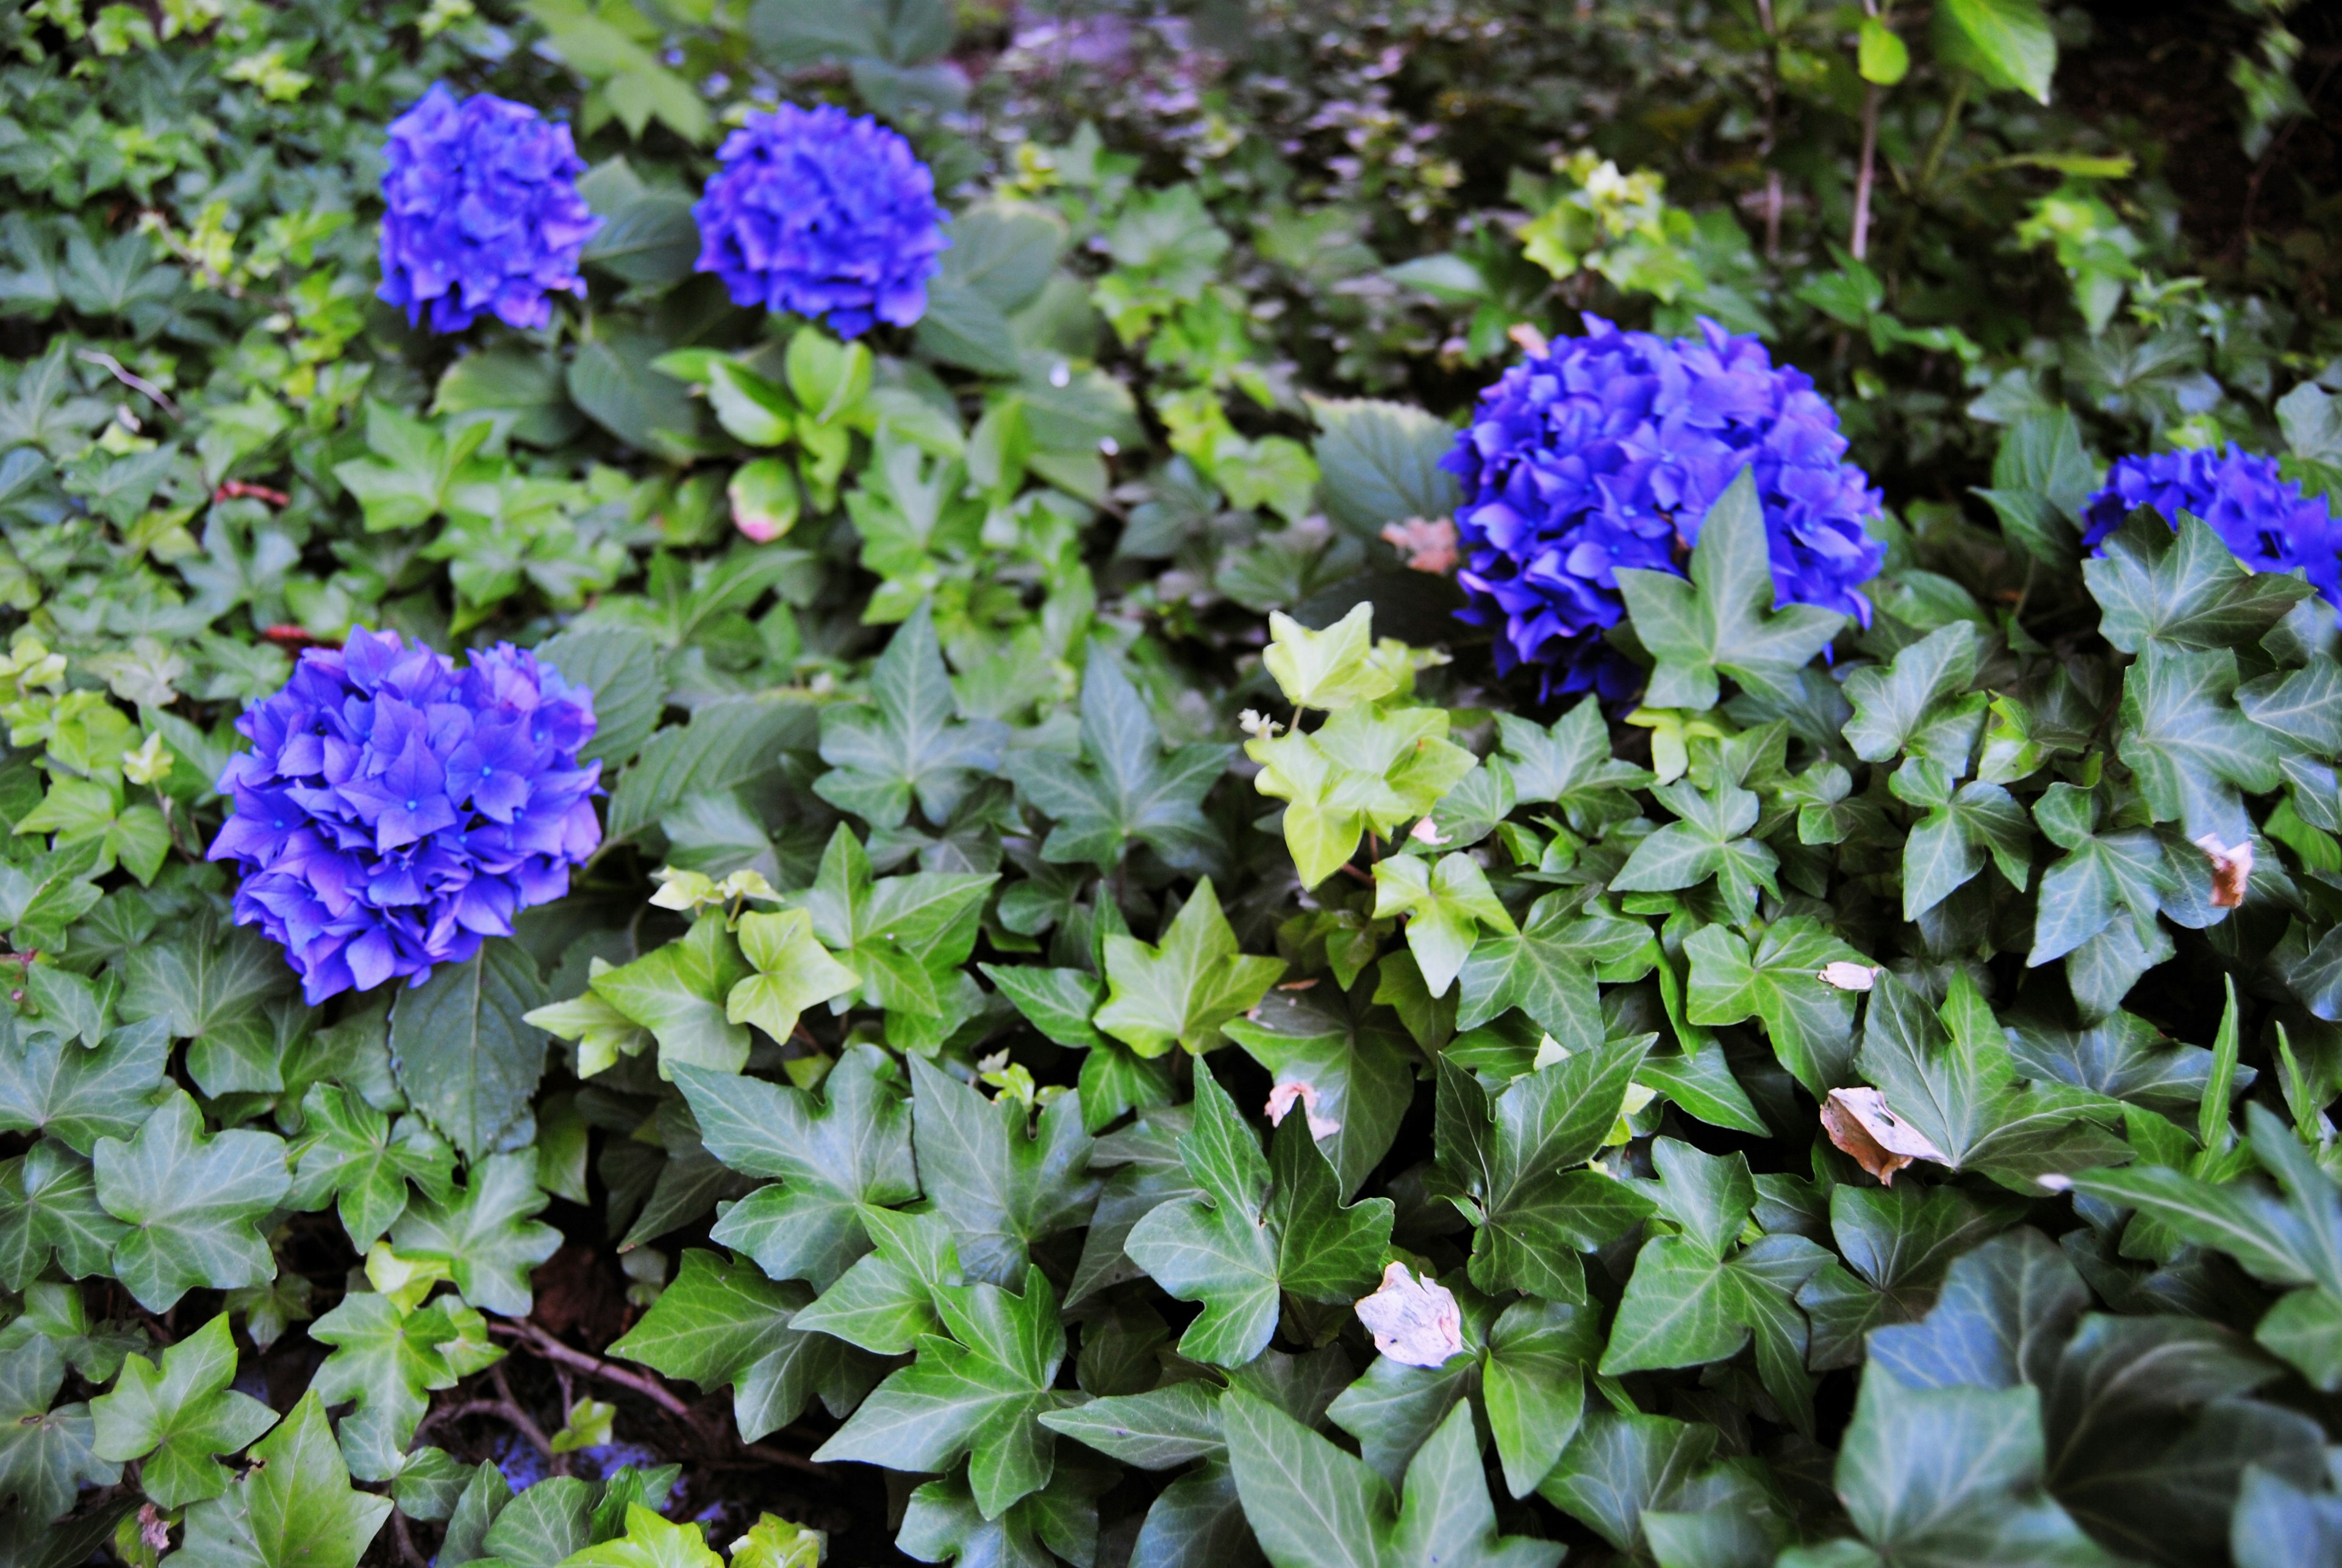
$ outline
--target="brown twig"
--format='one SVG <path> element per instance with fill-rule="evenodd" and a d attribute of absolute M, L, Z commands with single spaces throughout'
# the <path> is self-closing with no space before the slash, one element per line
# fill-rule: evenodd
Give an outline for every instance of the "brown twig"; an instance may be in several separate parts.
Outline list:
<path fill-rule="evenodd" d="M 1867 255 L 1882 89 L 1876 84 L 1867 84 L 1862 119 L 1862 136 L 1848 253 L 1856 261 L 1862 261 Z"/>
<path fill-rule="evenodd" d="M 402 1560 L 410 1568 L 425 1568 L 425 1561 L 412 1539 L 406 1513 L 403 1509 L 394 1510 L 393 1520 L 395 1542 Z"/>
<path fill-rule="evenodd" d="M 696 1430 L 700 1424 L 692 1407 L 656 1376 L 622 1367 L 571 1346 L 531 1322 L 523 1321 L 509 1323 L 491 1323 L 490 1333 L 517 1339 L 545 1359 L 637 1393 Z"/>
<path fill-rule="evenodd" d="M 548 1437 L 520 1403 L 511 1389 L 504 1366 L 499 1364 L 491 1369 L 491 1379 L 501 1396 L 505 1418 L 545 1455 L 554 1473 L 566 1473 L 565 1456 L 555 1453 Z"/>

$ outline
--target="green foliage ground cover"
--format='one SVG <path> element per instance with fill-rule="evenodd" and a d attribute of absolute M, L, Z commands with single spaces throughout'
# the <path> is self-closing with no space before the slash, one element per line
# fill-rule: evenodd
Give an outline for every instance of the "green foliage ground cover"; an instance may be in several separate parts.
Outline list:
<path fill-rule="evenodd" d="M 1267 4 L 1158 15 L 716 0 L 38 4 L 0 16 L 0 1559 L 24 1564 L 811 1566 L 828 1552 L 999 1568 L 1497 1564 L 2312 1563 L 2342 1561 L 2342 671 L 2332 610 L 2296 578 L 2247 574 L 2200 524 L 2134 524 L 2085 564 L 2077 513 L 2114 454 L 2239 440 L 2321 494 L 2342 478 L 2341 217 L 2317 186 L 2316 91 L 2337 41 L 2307 7 L 2207 8 L 2211 73 L 2120 111 L 2076 114 L 2142 46 L 2119 18 L 2001 0 L 1913 6 Z M 1671 332 L 1711 316 L 1815 375 L 1890 501 L 1871 624 L 1775 612 L 1760 525 L 1741 493 L 1707 518 L 1689 573 L 1629 594 L 1646 698 L 1629 712 L 1498 681 L 1435 556 L 1453 426 L 1526 336 L 1572 332 L 1578 309 Z M 304 1006 L 279 950 L 228 918 L 229 875 L 205 859 L 236 714 L 356 624 L 457 649 L 514 640 L 595 691 L 606 844 L 562 900 L 425 985 Z M 691 202 L 725 125 L 779 95 L 873 110 L 914 139 L 956 216 L 924 320 L 856 343 L 732 306 L 696 262 Z M 544 330 L 427 338 L 373 299 L 382 127 L 439 79 L 567 113 L 591 166 L 590 293 Z M 2211 101 L 2259 225 L 2189 226 L 2167 135 Z M 1847 1151 L 1867 1088 L 1927 1152 L 1883 1183 Z M 2219 903 L 2205 837 L 2252 850 L 2242 903 Z"/>

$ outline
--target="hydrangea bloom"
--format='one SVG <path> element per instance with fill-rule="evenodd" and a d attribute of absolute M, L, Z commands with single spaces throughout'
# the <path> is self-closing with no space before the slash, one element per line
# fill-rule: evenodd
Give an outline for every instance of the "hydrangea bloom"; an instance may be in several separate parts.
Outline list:
<path fill-rule="evenodd" d="M 721 276 L 736 304 L 820 319 L 843 336 L 857 336 L 878 320 L 908 326 L 925 313 L 926 282 L 938 268 L 937 254 L 947 247 L 931 173 L 899 134 L 827 105 L 809 110 L 785 104 L 771 113 L 754 113 L 719 148 L 720 166 L 693 210 L 704 241 L 697 268 Z"/>
<path fill-rule="evenodd" d="M 406 308 L 411 323 L 420 324 L 427 312 L 432 331 L 462 332 L 485 312 L 516 328 L 542 328 L 550 319 L 549 292 L 586 293 L 577 270 L 584 243 L 601 226 L 574 184 L 586 166 L 575 152 L 568 126 L 548 123 L 532 107 L 483 93 L 459 100 L 441 83 L 390 125 L 383 193 L 387 208 L 381 230 L 382 300 Z"/>
<path fill-rule="evenodd" d="M 487 935 L 508 935 L 515 912 L 564 895 L 570 868 L 596 848 L 602 835 L 593 805 L 601 764 L 578 763 L 576 751 L 596 731 L 590 692 L 569 687 L 555 670 L 506 644 L 474 655 L 465 670 L 426 647 L 357 629 L 341 650 L 306 650 L 284 690 L 246 711 L 236 726 L 255 744 L 230 760 L 216 786 L 235 804 L 208 854 L 240 866 L 235 921 L 257 925 L 284 946 L 311 1003 L 402 975 L 419 985 L 435 963 L 468 960 Z"/>
<path fill-rule="evenodd" d="M 1629 695 L 1635 675 L 1600 637 L 1625 612 L 1614 571 L 1622 566 L 1683 573 L 1706 512 L 1744 467 L 1753 468 L 1767 528 L 1777 604 L 1808 603 L 1867 619 L 1869 605 L 1857 587 L 1877 572 L 1885 547 L 1864 530 L 1881 501 L 1860 469 L 1841 461 L 1847 446 L 1834 411 L 1798 369 L 1774 366 L 1763 344 L 1702 320 L 1697 336 L 1672 339 L 1627 331 L 1588 315 L 1586 332 L 1512 368 L 1483 395 L 1476 416 L 1443 463 L 1465 491 L 1456 519 L 1465 563 L 1457 576 L 1472 599 L 1464 618 L 1497 628 L 1497 667 L 1542 666 L 1547 692 L 1598 685 L 1608 697 Z"/>
<path fill-rule="evenodd" d="M 2200 450 L 2123 457 L 2115 463 L 2106 484 L 2086 504 L 2084 547 L 2097 546 L 2137 510 L 2151 509 L 2175 528 L 2183 511 L 2197 517 L 2216 533 L 2243 564 L 2257 571 L 2287 572 L 2299 567 L 2327 601 L 2342 609 L 2342 535 L 2325 499 L 2306 497 L 2299 484 L 2284 480 L 2275 459 L 2247 453 L 2232 443 L 2223 451 Z"/>

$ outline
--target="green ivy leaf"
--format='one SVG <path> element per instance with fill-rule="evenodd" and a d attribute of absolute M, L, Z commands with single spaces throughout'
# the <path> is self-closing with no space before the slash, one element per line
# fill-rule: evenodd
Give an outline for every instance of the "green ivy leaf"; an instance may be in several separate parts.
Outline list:
<path fill-rule="evenodd" d="M 2285 574 L 2248 572 L 2225 543 L 2197 518 L 2183 514 L 2175 527 L 2158 515 L 2136 515 L 2082 563 L 2085 579 L 2102 609 L 2100 631 L 2117 649 L 2137 654 L 2151 644 L 2188 650 L 2251 648 L 2314 590 L 2308 583 Z"/>
<path fill-rule="evenodd" d="M 900 625 L 871 673 L 871 707 L 836 705 L 824 711 L 820 754 L 832 769 L 815 782 L 816 794 L 876 827 L 896 827 L 905 821 L 915 798 L 929 822 L 945 823 L 976 779 L 998 770 L 1006 729 L 990 719 L 963 722 L 941 654 L 930 611 L 924 604 Z"/>
<path fill-rule="evenodd" d="M 126 1358 L 114 1390 L 92 1402 L 93 1454 L 112 1463 L 143 1460 L 139 1484 L 156 1507 L 171 1510 L 225 1491 L 232 1477 L 213 1456 L 240 1451 L 275 1424 L 276 1413 L 262 1402 L 231 1389 L 238 1356 L 224 1313 L 193 1334 L 163 1351 L 160 1367 L 135 1353 Z"/>
<path fill-rule="evenodd" d="M 997 876 L 923 872 L 874 882 L 870 861 L 860 842 L 841 823 L 828 843 L 813 888 L 794 901 L 812 917 L 816 938 L 861 979 L 861 1000 L 892 1011 L 933 1016 L 946 1012 L 960 966 L 973 950 L 985 899 Z"/>
<path fill-rule="evenodd" d="M 951 1229 L 960 1263 L 971 1277 L 998 1283 L 1016 1278 L 1036 1242 L 1086 1223 L 1098 1187 L 1086 1171 L 1092 1143 L 1084 1129 L 1078 1092 L 1055 1097 L 1028 1125 L 1026 1106 L 1011 1094 L 988 1102 L 977 1090 L 919 1058 L 912 1059 L 914 1141 L 922 1188 Z"/>
<path fill-rule="evenodd" d="M 860 976 L 836 961 L 814 936 L 809 914 L 792 908 L 774 914 L 753 912 L 739 916 L 736 934 L 740 950 L 758 973 L 734 984 L 726 994 L 726 1018 L 731 1024 L 753 1023 L 776 1042 L 788 1040 L 803 1010 L 850 992 L 860 984 Z"/>
<path fill-rule="evenodd" d="M 1168 748 L 1160 740 L 1146 701 L 1113 658 L 1097 649 L 1089 655 L 1081 697 L 1082 762 L 1074 764 L 1054 754 L 1026 750 L 1010 754 L 1006 768 L 1026 803 L 1056 824 L 1042 846 L 1042 856 L 1054 864 L 1087 863 L 1110 872 L 1122 864 L 1131 840 L 1140 841 L 1173 866 L 1193 871 L 1209 861 L 1219 837 L 1201 812 L 1202 801 L 1236 752 L 1235 746 L 1204 744 Z"/>
<path fill-rule="evenodd" d="M 185 1521 L 185 1544 L 173 1560 L 177 1568 L 355 1568 L 394 1507 L 392 1500 L 355 1491 L 318 1393 L 313 1389 L 251 1453 L 257 1463 L 224 1493 L 193 1505 Z"/>
<path fill-rule="evenodd" d="M 443 1259 L 464 1298 L 481 1307 L 511 1317 L 526 1317 L 531 1306 L 530 1271 L 549 1258 L 561 1243 L 561 1233 L 533 1219 L 551 1200 L 535 1184 L 533 1157 L 498 1154 L 470 1166 L 465 1185 L 445 1201 L 425 1194 L 414 1202 L 392 1228 L 392 1243 L 401 1255 Z"/>
<path fill-rule="evenodd" d="M 1845 962 L 1869 968 L 1867 958 L 1808 916 L 1799 915 L 1769 925 L 1753 945 L 1722 925 L 1703 926 L 1684 941 L 1690 964 L 1686 1014 L 1694 1024 L 1711 1026 L 1736 1024 L 1753 1015 L 1760 1019 L 1780 1064 L 1817 1100 L 1844 1082 L 1852 1059 L 1857 993 L 1826 984 L 1819 972 L 1827 964 Z"/>
<path fill-rule="evenodd" d="M 2269 732 L 2247 720 L 2233 701 L 2238 682 L 2236 656 L 2229 650 L 2187 651 L 2150 644 L 2125 676 L 2118 754 L 2132 769 L 2157 821 L 2179 821 L 2190 840 L 2217 832 L 2225 843 L 2241 843 L 2252 831 L 2237 792 L 2267 793 L 2284 783 Z"/>
<path fill-rule="evenodd" d="M 1314 1107 L 1286 1113 L 1338 1124 L 1316 1142 L 1339 1174 L 1343 1196 L 1352 1196 L 1389 1150 L 1414 1096 L 1416 1054 L 1386 1013 L 1355 1011 L 1343 997 L 1310 992 L 1271 994 L 1243 1018 L 1229 1020 L 1225 1032 L 1269 1073 L 1274 1085 L 1306 1084 L 1316 1096 Z"/>
<path fill-rule="evenodd" d="M 1221 1044 L 1221 1025 L 1255 1006 L 1287 968 L 1283 960 L 1242 954 L 1210 879 L 1205 876 L 1165 931 L 1159 946 L 1126 935 L 1108 935 L 1104 947 L 1108 996 L 1094 1018 L 1097 1027 L 1145 1057 L 1160 1056 L 1176 1044 L 1197 1055 Z"/>
<path fill-rule="evenodd" d="M 59 1346 L 45 1338 L 35 1338 L 0 1357 L 0 1497 L 11 1497 L 26 1516 L 45 1523 L 68 1512 L 82 1483 L 110 1485 L 119 1478 L 119 1464 L 99 1458 L 94 1451 L 95 1427 L 88 1405 L 76 1402 L 51 1407 L 65 1376 L 66 1363 Z"/>
<path fill-rule="evenodd" d="M 1756 794 L 1726 783 L 1714 793 L 1703 793 L 1686 780 L 1658 787 L 1653 792 L 1679 820 L 1665 824 L 1639 843 L 1609 884 L 1614 891 L 1672 891 L 1696 886 L 1713 878 L 1732 924 L 1746 924 L 1753 916 L 1759 890 L 1779 894 L 1775 875 L 1779 857 L 1768 844 L 1747 835 L 1761 814 Z"/>
<path fill-rule="evenodd" d="M 365 1480 L 385 1480 L 396 1474 L 428 1403 L 429 1393 L 454 1387 L 460 1378 L 491 1364 L 503 1354 L 489 1344 L 485 1317 L 457 1296 L 443 1296 L 409 1311 L 391 1296 L 370 1291 L 352 1291 L 336 1307 L 309 1325 L 310 1338 L 334 1348 L 312 1381 L 313 1391 L 330 1402 L 355 1401 L 356 1409 L 341 1422 L 340 1438 L 345 1456 Z"/>
<path fill-rule="evenodd" d="M 1611 979 L 1639 978 L 1634 961 L 1653 945 L 1648 925 L 1596 910 L 1581 913 L 1576 900 L 1565 894 L 1549 894 L 1534 904 L 1517 934 L 1482 934 L 1461 971 L 1456 1027 L 1472 1030 L 1517 1006 L 1542 1029 L 1572 1051 L 1600 1044 L 1605 1035 L 1596 980 L 1597 969 Z"/>
<path fill-rule="evenodd" d="M 1315 887 L 1346 864 L 1367 832 L 1387 837 L 1403 823 L 1425 815 L 1478 764 L 1472 753 L 1448 741 L 1449 714 L 1428 706 L 1345 706 L 1316 730 L 1264 736 L 1246 743 L 1246 754 L 1262 766 L 1255 786 L 1264 795 L 1286 801 L 1282 830 L 1305 886 Z"/>
<path fill-rule="evenodd" d="M 202 1114 L 185 1091 L 173 1090 L 131 1140 L 99 1138 L 93 1157 L 98 1202 L 126 1227 L 114 1246 L 113 1273 L 142 1304 L 154 1313 L 167 1311 L 188 1290 L 205 1286 L 223 1289 L 263 1283 L 275 1273 L 274 1260 L 255 1224 L 275 1208 L 291 1183 L 284 1141 L 269 1134 L 235 1129 L 205 1138 Z"/>
<path fill-rule="evenodd" d="M 1749 690 L 1785 698 L 1796 690 L 1797 673 L 1830 642 L 1846 617 L 1801 603 L 1776 612 L 1776 594 L 1766 527 L 1752 471 L 1744 469 L 1697 526 L 1687 579 L 1662 572 L 1622 568 L 1616 577 L 1635 633 L 1657 663 L 1644 699 L 1646 706 L 1706 712 L 1718 704 L 1720 675 L 1729 675 Z"/>
<path fill-rule="evenodd" d="M 354 1247 L 364 1253 L 406 1209 L 409 1182 L 442 1202 L 449 1195 L 455 1157 L 445 1143 L 412 1116 L 393 1120 L 343 1089 L 317 1084 L 304 1099 L 305 1134 L 294 1147 L 295 1178 L 285 1205 L 306 1212 L 334 1202 Z"/>
<path fill-rule="evenodd" d="M 1983 647 L 1976 626 L 1967 621 L 1954 621 L 1900 651 L 1887 666 L 1862 668 L 1847 676 L 1844 690 L 1855 714 L 1845 728 L 1846 740 L 1857 756 L 1872 763 L 1888 762 L 1905 750 L 1939 704 L 1965 694 L 1974 679 Z"/>
<path fill-rule="evenodd" d="M 1311 1138 L 1304 1116 L 1288 1116 L 1272 1141 L 1271 1156 L 1264 1157 L 1256 1134 L 1206 1066 L 1196 1068 L 1196 1121 L 1179 1145 L 1187 1171 L 1203 1195 L 1166 1201 L 1136 1223 L 1124 1244 L 1128 1255 L 1175 1297 L 1204 1305 L 1179 1342 L 1182 1355 L 1226 1367 L 1244 1365 L 1265 1348 L 1276 1326 L 1281 1293 L 1316 1301 L 1346 1301 L 1371 1289 L 1388 1243 L 1394 1207 L 1386 1198 L 1344 1206 L 1334 1171 Z"/>
<path fill-rule="evenodd" d="M 0 1285 L 22 1291 L 47 1267 L 53 1253 L 65 1272 L 76 1279 L 110 1271 L 115 1248 L 129 1229 L 100 1205 L 91 1163 L 54 1140 L 45 1139 L 22 1155 L 0 1163 Z"/>
<path fill-rule="evenodd" d="M 1426 857 L 1394 854 L 1376 862 L 1374 872 L 1376 897 L 1373 916 L 1378 919 L 1406 915 L 1406 939 L 1432 997 L 1444 995 L 1471 954 L 1481 929 L 1506 935 L 1518 935 L 1516 925 L 1490 887 L 1486 873 L 1470 855 L 1456 852 L 1433 862 Z"/>
<path fill-rule="evenodd" d="M 1517 801 L 1522 804 L 1550 804 L 1559 807 L 1573 830 L 1590 834 L 1609 822 L 1626 820 L 1636 814 L 1629 791 L 1647 787 L 1654 780 L 1649 771 L 1614 757 L 1598 696 L 1589 695 L 1546 728 L 1516 714 L 1497 714 L 1501 757 L 1511 775 Z"/>
<path fill-rule="evenodd" d="M 592 979 L 591 991 L 636 1024 L 650 1031 L 658 1042 L 661 1076 L 672 1078 L 675 1065 L 685 1064 L 736 1074 L 747 1064 L 751 1040 L 746 1024 L 730 1017 L 729 999 L 738 986 L 751 982 L 756 975 L 719 911 L 702 914 L 686 935 L 624 965 L 606 970 Z"/>
<path fill-rule="evenodd" d="M 0 1012 L 0 1131 L 46 1133 L 85 1155 L 101 1137 L 129 1138 L 145 1121 L 155 1092 L 161 1086 L 169 1054 L 168 1036 L 157 1028 L 121 1028 L 100 1044 L 87 1047 L 47 1032 L 25 1034 L 12 1016 Z"/>

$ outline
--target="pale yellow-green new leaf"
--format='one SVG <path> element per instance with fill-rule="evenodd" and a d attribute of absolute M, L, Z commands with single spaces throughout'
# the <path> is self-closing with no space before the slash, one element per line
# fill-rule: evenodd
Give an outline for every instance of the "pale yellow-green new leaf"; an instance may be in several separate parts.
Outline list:
<path fill-rule="evenodd" d="M 651 1043 L 651 1034 L 591 989 L 579 996 L 534 1009 L 523 1016 L 525 1022 L 577 1046 L 577 1076 L 589 1078 L 611 1067 L 621 1055 L 636 1055 Z M 599 956 L 589 959 L 589 982 L 615 966 Z"/>
<path fill-rule="evenodd" d="M 1372 638 L 1372 604 L 1361 603 L 1333 626 L 1315 632 L 1279 612 L 1270 614 L 1271 644 L 1263 656 L 1266 666 L 1293 705 L 1330 713 L 1349 709 L 1411 691 L 1415 671 L 1444 661 L 1444 655 L 1429 650 L 1416 650 L 1395 638 Z"/>
<path fill-rule="evenodd" d="M 1209 878 L 1206 877 L 1173 921 L 1159 947 L 1124 934 L 1106 937 L 1106 963 L 1108 994 L 1093 1022 L 1144 1058 L 1161 1056 L 1176 1044 L 1196 1054 L 1222 1044 L 1221 1025 L 1253 1008 L 1287 967 L 1281 959 L 1242 954 Z"/>
<path fill-rule="evenodd" d="M 1447 741 L 1448 715 L 1440 709 L 1407 706 L 1351 709 L 1335 714 L 1316 731 L 1259 738 L 1246 744 L 1246 754 L 1263 768 L 1255 784 L 1262 794 L 1287 801 L 1283 831 L 1305 886 L 1314 887 L 1349 859 L 1366 831 L 1389 835 L 1401 823 L 1424 815 L 1478 763 L 1473 754 Z"/>
<path fill-rule="evenodd" d="M 732 1568 L 817 1568 L 826 1553 L 826 1536 L 824 1532 L 765 1513 L 748 1533 L 730 1544 Z"/>
<path fill-rule="evenodd" d="M 1376 864 L 1376 919 L 1407 914 L 1406 938 L 1431 996 L 1444 995 L 1473 949 L 1481 924 L 1506 934 L 1517 934 L 1514 920 L 1493 893 L 1483 868 L 1467 854 L 1455 852 L 1435 863 L 1416 855 L 1390 856 Z"/>
<path fill-rule="evenodd" d="M 860 984 L 860 974 L 840 963 L 814 935 L 810 914 L 798 908 L 772 914 L 752 913 L 740 917 L 736 934 L 742 951 L 758 973 L 736 984 L 727 995 L 727 1017 L 731 1023 L 752 1023 L 777 1041 L 788 1039 L 803 1010 L 847 993 Z"/>
<path fill-rule="evenodd" d="M 723 1559 L 708 1546 L 699 1526 L 694 1523 L 673 1523 L 640 1503 L 628 1503 L 625 1535 L 577 1551 L 560 1562 L 559 1568 L 724 1568 Z"/>

